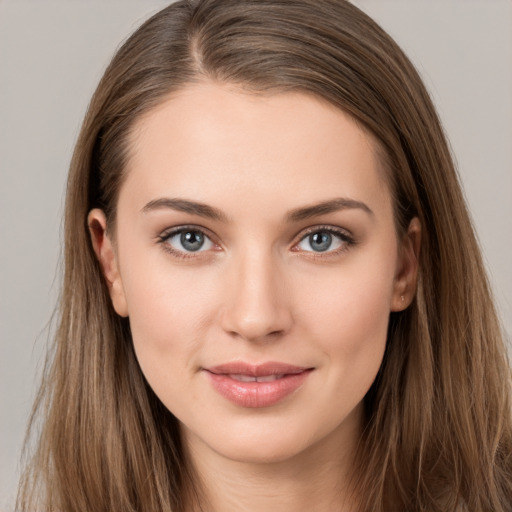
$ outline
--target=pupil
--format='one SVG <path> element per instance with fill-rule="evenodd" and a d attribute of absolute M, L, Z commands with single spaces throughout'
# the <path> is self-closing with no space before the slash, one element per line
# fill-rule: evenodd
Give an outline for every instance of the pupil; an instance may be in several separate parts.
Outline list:
<path fill-rule="evenodd" d="M 195 251 L 199 250 L 202 246 L 204 242 L 204 237 L 201 233 L 195 232 L 183 232 L 180 237 L 181 244 L 186 250 L 191 251 Z"/>
<path fill-rule="evenodd" d="M 311 246 L 314 250 L 318 252 L 322 252 L 328 250 L 331 244 L 332 240 L 332 234 L 325 232 L 320 232 L 310 235 L 310 240 Z"/>

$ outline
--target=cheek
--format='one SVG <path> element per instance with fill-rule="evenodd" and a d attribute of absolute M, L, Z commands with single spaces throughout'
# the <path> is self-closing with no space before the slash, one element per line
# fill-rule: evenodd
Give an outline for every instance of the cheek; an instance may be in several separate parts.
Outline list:
<path fill-rule="evenodd" d="M 212 288 L 197 269 L 193 270 L 172 269 L 162 257 L 163 263 L 148 265 L 134 273 L 130 272 L 130 267 L 126 266 L 125 290 L 127 298 L 130 324 L 135 351 L 142 370 L 151 385 L 156 391 L 169 385 L 170 379 L 179 384 L 179 376 L 193 370 L 197 362 L 196 354 L 200 352 L 214 305 L 215 295 Z"/>
<path fill-rule="evenodd" d="M 362 398 L 373 381 L 382 361 L 386 343 L 394 276 L 394 260 L 391 256 L 386 262 L 377 257 L 373 259 L 358 260 L 354 265 L 348 264 L 323 279 L 323 286 L 319 286 L 322 282 L 319 276 L 308 276 L 309 283 L 305 283 L 304 289 L 312 290 L 304 299 L 301 315 L 303 319 L 303 326 L 307 331 L 307 337 L 316 340 L 332 370 L 330 378 L 343 386 L 344 390 L 356 397 Z"/>
<path fill-rule="evenodd" d="M 308 290 L 306 307 L 302 309 L 302 315 L 317 317 L 317 321 L 310 324 L 329 330 L 336 338 L 336 333 L 346 339 L 348 345 L 350 340 L 357 342 L 365 338 L 365 334 L 386 330 L 390 311 L 394 277 L 394 266 L 392 261 L 378 261 L 373 264 L 367 259 L 339 268 L 322 276 L 317 273 L 307 276 L 308 282 L 304 283 L 303 288 Z"/>

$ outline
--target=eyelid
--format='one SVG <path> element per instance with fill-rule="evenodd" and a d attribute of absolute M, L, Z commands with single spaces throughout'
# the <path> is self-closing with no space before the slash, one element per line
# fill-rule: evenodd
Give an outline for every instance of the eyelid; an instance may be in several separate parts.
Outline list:
<path fill-rule="evenodd" d="M 353 235 L 346 229 L 330 225 L 316 225 L 307 228 L 302 231 L 297 237 L 295 244 L 301 241 L 306 238 L 310 234 L 323 231 L 331 233 L 338 235 L 344 239 L 354 241 Z"/>
<path fill-rule="evenodd" d="M 165 228 L 158 236 L 157 234 L 157 239 L 162 240 L 168 239 L 171 236 L 176 234 L 187 230 L 200 232 L 209 238 L 210 240 L 218 245 L 215 241 L 216 237 L 210 230 L 202 226 L 193 224 L 186 224 Z"/>

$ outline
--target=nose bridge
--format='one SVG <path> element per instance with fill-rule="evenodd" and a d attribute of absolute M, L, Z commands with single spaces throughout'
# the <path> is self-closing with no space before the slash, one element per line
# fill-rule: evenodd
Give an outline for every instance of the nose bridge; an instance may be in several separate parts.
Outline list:
<path fill-rule="evenodd" d="M 282 334 L 290 329 L 291 321 L 291 313 L 286 295 L 282 268 L 270 249 L 265 250 L 261 248 L 251 251 L 247 250 L 237 256 L 233 255 L 229 272 L 229 276 L 226 282 L 229 300 L 224 306 L 223 317 L 223 327 L 225 331 L 250 341 L 263 340 L 272 335 Z"/>

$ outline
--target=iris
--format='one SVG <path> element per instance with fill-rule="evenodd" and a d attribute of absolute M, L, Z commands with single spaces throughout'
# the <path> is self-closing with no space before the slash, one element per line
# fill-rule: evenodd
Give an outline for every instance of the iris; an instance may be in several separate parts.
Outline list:
<path fill-rule="evenodd" d="M 332 235 L 327 232 L 317 232 L 310 235 L 309 238 L 309 242 L 312 249 L 317 252 L 323 252 L 329 249 L 332 243 Z"/>
<path fill-rule="evenodd" d="M 197 231 L 183 231 L 180 236 L 180 241 L 183 248 L 188 251 L 198 251 L 204 244 L 205 238 L 203 234 Z"/>

